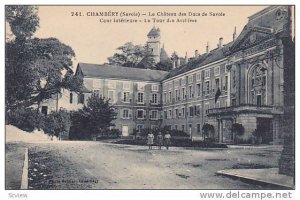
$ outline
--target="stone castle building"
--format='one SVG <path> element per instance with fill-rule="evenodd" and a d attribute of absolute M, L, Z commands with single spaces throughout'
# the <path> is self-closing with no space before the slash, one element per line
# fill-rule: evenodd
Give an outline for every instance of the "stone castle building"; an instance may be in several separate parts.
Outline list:
<path fill-rule="evenodd" d="M 283 119 L 285 101 L 284 78 L 286 74 L 286 68 L 290 72 L 294 70 L 294 41 L 291 36 L 292 28 L 291 6 L 271 6 L 250 16 L 248 22 L 238 36 L 234 29 L 232 41 L 223 45 L 223 38 L 219 39 L 217 48 L 211 50 L 208 43 L 205 51 L 202 55 L 197 50 L 193 58 L 179 58 L 173 62 L 173 70 L 166 72 L 157 70 L 137 69 L 114 66 L 79 63 L 76 74 L 84 80 L 85 91 L 78 97 L 78 105 L 82 105 L 90 95 L 104 96 L 111 99 L 118 112 L 118 116 L 114 123 L 124 136 L 132 134 L 133 129 L 151 128 L 167 126 L 171 129 L 182 130 L 190 134 L 191 138 L 202 138 L 202 126 L 206 123 L 213 125 L 214 131 L 210 133 L 210 137 L 222 143 L 232 143 L 238 136 L 239 142 L 250 142 L 254 131 L 261 132 L 263 143 L 283 143 Z M 147 48 L 151 49 L 152 55 L 157 64 L 163 58 L 169 57 L 161 45 L 159 28 L 153 27 L 148 34 Z M 232 126 L 236 123 L 242 124 L 245 130 L 243 135 L 235 136 L 232 132 Z"/>

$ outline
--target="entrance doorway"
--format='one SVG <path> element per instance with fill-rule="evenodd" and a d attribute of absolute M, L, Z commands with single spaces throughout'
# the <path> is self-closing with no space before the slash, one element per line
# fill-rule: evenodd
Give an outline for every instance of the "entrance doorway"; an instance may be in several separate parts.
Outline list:
<path fill-rule="evenodd" d="M 260 134 L 262 138 L 262 143 L 264 144 L 268 144 L 273 141 L 273 137 L 272 124 L 272 119 L 270 118 L 257 118 L 257 130 L 258 134 Z"/>
<path fill-rule="evenodd" d="M 122 136 L 129 136 L 128 125 L 122 125 Z"/>

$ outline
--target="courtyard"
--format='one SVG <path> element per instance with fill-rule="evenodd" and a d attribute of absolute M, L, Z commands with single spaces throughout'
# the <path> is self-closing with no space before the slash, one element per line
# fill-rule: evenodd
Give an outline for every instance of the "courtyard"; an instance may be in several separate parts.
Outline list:
<path fill-rule="evenodd" d="M 260 185 L 227 177 L 216 175 L 216 171 L 227 169 L 245 169 L 268 168 L 278 167 L 278 160 L 283 146 L 256 146 L 216 149 L 172 147 L 167 151 L 164 147 L 161 151 L 156 147 L 152 150 L 148 150 L 146 146 L 138 146 L 87 141 L 46 141 L 37 143 L 12 142 L 6 143 L 6 162 L 10 161 L 6 166 L 6 180 L 10 180 L 14 168 L 10 163 L 14 152 L 21 148 L 28 148 L 29 154 L 29 169 L 28 177 L 29 181 L 28 185 L 29 189 L 273 189 L 275 186 L 265 185 Z"/>

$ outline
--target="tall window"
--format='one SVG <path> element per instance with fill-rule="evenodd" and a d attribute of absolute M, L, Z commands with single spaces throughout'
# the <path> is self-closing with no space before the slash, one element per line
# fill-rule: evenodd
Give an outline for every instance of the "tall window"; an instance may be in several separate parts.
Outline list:
<path fill-rule="evenodd" d="M 207 115 L 209 108 L 210 110 L 210 105 L 208 101 L 206 104 L 205 102 L 205 112 Z"/>
<path fill-rule="evenodd" d="M 197 84 L 197 95 L 198 97 L 201 96 L 201 84 L 199 84 L 201 83 Z"/>
<path fill-rule="evenodd" d="M 205 76 L 206 80 L 208 78 L 210 78 L 210 69 L 206 70 L 205 71 Z"/>
<path fill-rule="evenodd" d="M 215 89 L 216 91 L 219 87 L 219 78 L 216 78 L 215 81 Z"/>
<path fill-rule="evenodd" d="M 228 81 L 228 76 L 225 76 L 225 85 L 223 86 L 223 90 L 227 91 Z"/>
<path fill-rule="evenodd" d="M 175 99 L 176 101 L 180 100 L 179 91 L 180 90 L 175 90 Z"/>
<path fill-rule="evenodd" d="M 172 92 L 170 90 L 169 95 L 169 101 L 171 104 L 172 100 Z"/>
<path fill-rule="evenodd" d="M 70 93 L 70 104 L 74 103 L 73 102 L 73 93 Z"/>
<path fill-rule="evenodd" d="M 193 83 L 193 75 L 189 75 L 191 76 L 188 76 L 188 81 L 189 85 L 191 83 Z"/>
<path fill-rule="evenodd" d="M 167 101 L 167 93 L 165 91 L 164 93 L 163 100 L 165 104 Z"/>
<path fill-rule="evenodd" d="M 139 92 L 138 95 L 138 97 L 137 102 L 140 103 L 144 103 L 144 93 Z"/>
<path fill-rule="evenodd" d="M 210 93 L 210 83 L 211 82 L 207 81 L 205 83 L 205 93 L 206 95 Z"/>
<path fill-rule="evenodd" d="M 201 124 L 197 124 L 197 133 L 200 133 L 201 131 Z"/>
<path fill-rule="evenodd" d="M 123 119 L 129 119 L 129 110 L 128 109 L 124 109 L 123 112 Z"/>
<path fill-rule="evenodd" d="M 79 94 L 78 101 L 78 103 L 84 104 L 84 94 Z"/>
<path fill-rule="evenodd" d="M 199 81 L 201 81 L 201 72 L 200 72 L 196 74 L 196 79 L 197 83 Z"/>
<path fill-rule="evenodd" d="M 169 119 L 173 118 L 172 117 L 172 110 L 169 110 Z"/>
<path fill-rule="evenodd" d="M 185 108 L 182 108 L 182 117 L 185 118 L 186 113 Z"/>
<path fill-rule="evenodd" d="M 220 75 L 220 67 L 215 67 L 214 70 L 214 75 L 216 76 Z"/>
<path fill-rule="evenodd" d="M 137 126 L 137 131 L 140 133 L 143 128 L 143 125 L 139 124 Z"/>
<path fill-rule="evenodd" d="M 189 89 L 189 98 L 193 98 L 193 88 L 190 84 Z"/>
<path fill-rule="evenodd" d="M 176 107 L 175 112 L 175 117 L 178 118 L 179 116 L 178 109 Z"/>
<path fill-rule="evenodd" d="M 192 117 L 193 117 L 194 113 L 194 107 L 192 106 L 190 107 L 189 108 L 189 116 Z"/>
<path fill-rule="evenodd" d="M 164 111 L 164 119 L 167 119 L 167 111 Z"/>
<path fill-rule="evenodd" d="M 151 113 L 151 119 L 155 120 L 158 119 L 158 111 L 156 110 L 152 110 Z"/>
<path fill-rule="evenodd" d="M 130 101 L 129 98 L 129 92 L 123 92 L 123 101 L 125 102 L 129 102 Z"/>
<path fill-rule="evenodd" d="M 137 118 L 139 119 L 143 119 L 144 117 L 144 110 L 137 110 Z"/>
<path fill-rule="evenodd" d="M 184 76 L 181 80 L 181 84 L 182 86 L 186 85 L 186 78 Z"/>
<path fill-rule="evenodd" d="M 185 99 L 186 97 L 186 95 L 185 88 L 182 88 L 182 99 Z"/>
<path fill-rule="evenodd" d="M 152 102 L 153 104 L 157 104 L 158 102 L 158 94 L 157 93 L 153 93 L 152 96 Z"/>

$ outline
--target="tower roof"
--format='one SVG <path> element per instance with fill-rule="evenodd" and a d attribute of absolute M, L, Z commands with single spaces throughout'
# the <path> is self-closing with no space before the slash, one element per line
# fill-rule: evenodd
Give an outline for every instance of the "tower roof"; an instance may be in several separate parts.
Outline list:
<path fill-rule="evenodd" d="M 147 35 L 148 36 L 160 36 L 160 29 L 159 28 L 155 28 L 155 26 L 154 26 Z"/>

